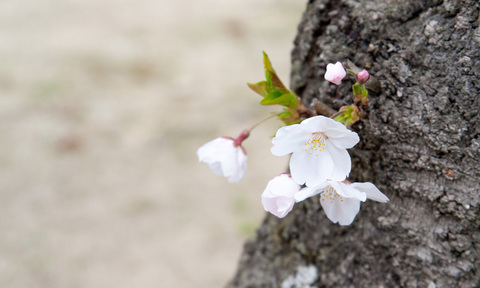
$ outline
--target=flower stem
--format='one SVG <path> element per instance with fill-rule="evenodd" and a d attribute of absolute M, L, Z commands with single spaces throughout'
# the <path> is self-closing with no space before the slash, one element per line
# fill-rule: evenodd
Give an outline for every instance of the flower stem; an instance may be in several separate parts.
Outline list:
<path fill-rule="evenodd" d="M 281 114 L 282 112 L 274 114 L 273 114 L 263 119 L 256 123 L 248 129 L 246 130 L 249 132 L 251 131 L 258 126 L 264 122 L 268 120 Z"/>
<path fill-rule="evenodd" d="M 261 120 L 248 129 L 243 130 L 237 137 L 238 138 L 233 139 L 235 147 L 240 146 L 245 139 L 249 137 L 251 131 L 258 126 L 264 122 L 272 118 L 281 114 L 282 113 L 275 113 L 277 114 L 273 114 Z"/>
<path fill-rule="evenodd" d="M 346 69 L 346 72 L 351 75 L 355 77 L 356 77 L 356 73 L 352 70 L 350 69 Z"/>

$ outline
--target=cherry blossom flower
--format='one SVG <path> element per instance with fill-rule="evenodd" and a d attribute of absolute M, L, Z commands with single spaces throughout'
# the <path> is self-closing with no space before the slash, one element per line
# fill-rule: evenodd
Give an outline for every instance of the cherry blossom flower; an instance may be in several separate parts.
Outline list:
<path fill-rule="evenodd" d="M 329 63 L 326 68 L 326 74 L 325 72 L 324 78 L 328 81 L 337 85 L 339 85 L 344 77 L 346 76 L 346 72 L 341 62 L 336 62 L 335 64 Z"/>
<path fill-rule="evenodd" d="M 262 195 L 262 204 L 265 210 L 280 218 L 285 217 L 292 209 L 296 201 L 294 196 L 300 189 L 300 185 L 296 183 L 292 180 L 291 176 L 287 174 L 282 174 L 269 181 L 265 190 Z"/>
<path fill-rule="evenodd" d="M 324 116 L 317 116 L 306 119 L 299 124 L 281 127 L 277 132 L 276 135 L 272 140 L 273 146 L 271 149 L 272 155 L 281 156 L 291 153 L 293 153 L 290 159 L 290 170 L 292 177 L 295 182 L 309 186 L 316 186 L 328 180 L 341 181 L 346 179 L 351 169 L 351 159 L 346 149 L 351 148 L 359 142 L 359 138 L 357 133 L 350 131 L 342 124 Z"/>
<path fill-rule="evenodd" d="M 353 183 L 334 181 L 327 181 L 315 187 L 307 187 L 295 194 L 296 201 L 299 202 L 317 194 L 320 194 L 320 202 L 328 218 L 334 223 L 338 223 L 343 226 L 346 226 L 351 224 L 359 211 L 360 207 L 360 202 L 364 202 L 368 199 L 384 203 L 388 202 L 389 200 L 375 185 L 369 182 L 361 183 Z"/>
<path fill-rule="evenodd" d="M 221 176 L 227 177 L 229 182 L 238 182 L 242 180 L 246 172 L 247 166 L 247 156 L 245 151 L 241 144 L 244 139 L 248 137 L 248 131 L 244 131 L 235 139 L 227 137 L 219 137 L 205 144 L 198 149 L 197 154 L 199 158 L 199 161 L 207 163 L 214 173 Z"/>

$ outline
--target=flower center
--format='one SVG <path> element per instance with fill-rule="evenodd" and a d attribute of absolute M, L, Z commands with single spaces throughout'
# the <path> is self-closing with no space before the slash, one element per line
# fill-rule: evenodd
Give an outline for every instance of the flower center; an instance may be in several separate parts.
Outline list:
<path fill-rule="evenodd" d="M 312 137 L 305 143 L 305 151 L 309 153 L 311 155 L 318 156 L 320 152 L 322 152 L 325 148 L 325 140 L 327 139 L 326 135 L 322 132 L 315 132 L 317 133 L 313 133 Z"/>
<path fill-rule="evenodd" d="M 330 201 L 330 203 L 334 203 L 333 202 L 336 198 L 340 199 L 341 202 L 344 202 L 343 197 L 336 193 L 335 189 L 331 186 L 328 186 L 321 195 L 321 201 Z"/>

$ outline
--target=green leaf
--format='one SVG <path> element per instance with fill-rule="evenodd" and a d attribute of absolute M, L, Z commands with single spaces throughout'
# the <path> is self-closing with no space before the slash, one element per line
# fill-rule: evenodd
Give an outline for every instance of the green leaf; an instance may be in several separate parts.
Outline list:
<path fill-rule="evenodd" d="M 260 101 L 260 104 L 265 105 L 280 105 L 292 108 L 295 108 L 298 104 L 297 96 L 291 93 L 284 93 L 281 91 L 277 90 L 270 93 L 266 96 Z"/>
<path fill-rule="evenodd" d="M 280 90 L 284 92 L 285 93 L 289 92 L 289 91 L 282 82 L 276 73 L 272 66 L 267 54 L 263 52 L 264 59 L 264 63 L 265 75 L 267 82 L 269 88 L 273 90 Z"/>
<path fill-rule="evenodd" d="M 284 118 L 278 117 L 286 123 L 292 123 L 300 118 L 299 113 L 295 109 L 299 104 L 298 98 L 294 92 L 286 88 L 276 73 L 267 54 L 263 51 L 263 60 L 266 80 L 255 83 L 247 83 L 250 89 L 263 97 L 259 104 L 266 105 L 281 105 L 287 107 L 286 114 L 282 113 Z"/>
<path fill-rule="evenodd" d="M 268 70 L 273 71 L 271 72 L 275 73 L 275 71 L 272 66 L 268 56 L 264 51 L 262 51 L 263 53 L 263 60 L 265 69 Z"/>
<path fill-rule="evenodd" d="M 282 82 L 276 73 L 269 70 L 266 70 L 265 73 L 267 81 L 271 89 L 280 90 L 284 92 L 285 93 L 289 92 L 289 91 Z"/>
<path fill-rule="evenodd" d="M 247 83 L 248 87 L 255 92 L 260 95 L 264 97 L 268 95 L 268 91 L 269 91 L 268 85 L 266 81 L 262 81 L 254 84 L 250 83 Z"/>

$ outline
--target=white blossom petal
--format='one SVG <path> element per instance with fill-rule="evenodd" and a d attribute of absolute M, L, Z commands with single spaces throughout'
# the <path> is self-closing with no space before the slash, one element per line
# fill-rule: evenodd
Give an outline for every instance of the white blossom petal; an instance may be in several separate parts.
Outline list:
<path fill-rule="evenodd" d="M 221 162 L 212 162 L 208 163 L 209 166 L 214 173 L 215 174 L 220 176 L 224 176 L 224 174 L 222 168 Z"/>
<path fill-rule="evenodd" d="M 328 129 L 325 133 L 328 138 L 329 141 L 334 145 L 339 148 L 347 149 L 351 148 L 357 144 L 360 140 L 358 134 L 352 131 L 347 129 L 344 125 L 338 122 L 336 123 L 341 124 L 339 125 L 345 129 L 342 129 L 338 127 L 338 129 Z"/>
<path fill-rule="evenodd" d="M 207 163 L 214 173 L 228 178 L 229 182 L 238 182 L 244 177 L 247 166 L 247 158 L 241 146 L 235 147 L 232 139 L 228 138 L 219 137 L 205 144 L 198 149 L 197 154 L 199 158 L 199 161 Z"/>
<path fill-rule="evenodd" d="M 323 120 L 324 126 L 323 132 L 325 132 L 329 137 L 333 137 L 347 133 L 355 133 L 345 127 L 345 125 L 340 122 L 339 122 L 327 117 L 326 116 Z"/>
<path fill-rule="evenodd" d="M 324 132 L 333 127 L 337 127 L 338 128 L 337 124 L 339 124 L 343 129 L 347 128 L 342 124 L 330 118 L 322 116 L 314 116 L 316 117 L 311 117 L 304 120 L 300 124 L 304 130 L 305 131 L 311 133 L 320 132 Z"/>
<path fill-rule="evenodd" d="M 338 148 L 329 142 L 331 140 L 326 140 L 326 144 L 325 146 L 328 153 L 329 153 L 335 164 L 333 167 L 331 175 L 327 178 L 330 180 L 341 181 L 345 180 L 348 176 L 351 170 L 351 159 L 349 153 L 344 149 Z"/>
<path fill-rule="evenodd" d="M 315 195 L 319 194 L 323 192 L 325 187 L 330 185 L 329 184 L 328 182 L 325 182 L 317 186 L 312 187 L 308 187 L 302 188 L 299 192 L 294 195 L 296 202 L 300 202 Z"/>
<path fill-rule="evenodd" d="M 385 203 L 389 201 L 389 198 L 385 195 L 373 184 L 369 182 L 364 182 L 366 183 L 352 183 L 351 186 L 352 187 L 362 192 L 366 193 L 368 199 L 370 199 L 379 202 Z"/>
<path fill-rule="evenodd" d="M 280 128 L 276 133 L 276 135 L 272 140 L 273 147 L 271 149 L 272 154 L 278 156 L 282 156 L 294 152 L 296 148 L 303 144 L 307 141 L 310 136 L 310 134 L 304 131 L 300 124 L 293 124 L 295 125 L 285 126 Z"/>
<path fill-rule="evenodd" d="M 233 174 L 237 166 L 237 152 L 235 148 L 232 143 L 231 147 L 225 148 L 224 150 L 218 151 L 216 152 L 224 156 L 220 159 L 222 169 L 224 176 L 229 176 Z"/>
<path fill-rule="evenodd" d="M 235 147 L 233 152 L 226 155 L 225 161 L 222 162 L 222 167 L 225 175 L 228 179 L 229 182 L 240 182 L 243 178 L 246 172 L 248 159 L 243 150 L 240 146 Z"/>
<path fill-rule="evenodd" d="M 332 222 L 337 223 L 337 222 L 341 225 L 350 225 L 358 213 L 360 208 L 360 201 L 366 201 L 368 192 L 372 195 L 372 199 L 377 200 L 385 200 L 386 197 L 371 183 L 355 183 L 351 184 L 337 181 L 327 181 L 328 185 L 320 195 L 320 202 L 327 216 Z M 314 191 L 316 188 L 312 188 Z"/>
<path fill-rule="evenodd" d="M 221 137 L 220 137 L 208 142 L 202 146 L 198 149 L 197 154 L 199 158 L 199 161 L 207 163 L 211 168 L 215 174 L 223 176 L 224 174 L 222 167 L 222 163 L 228 153 L 233 153 L 234 149 L 233 144 L 233 140 Z"/>
<path fill-rule="evenodd" d="M 366 193 L 360 191 L 354 188 L 351 184 L 347 184 L 342 182 L 336 181 L 328 181 L 332 188 L 334 189 L 337 194 L 343 197 L 348 198 L 354 198 L 363 202 L 365 202 L 367 198 L 367 197 Z"/>
<path fill-rule="evenodd" d="M 230 145 L 234 141 L 224 138 L 220 137 L 206 143 L 203 145 L 197 150 L 197 154 L 199 158 L 199 161 L 211 161 L 218 158 L 218 150 L 223 151 L 226 146 Z"/>
<path fill-rule="evenodd" d="M 301 184 L 305 184 L 305 182 L 307 186 L 316 186 L 327 180 L 332 173 L 334 165 L 332 158 L 329 153 L 325 150 L 321 151 L 318 156 L 310 155 L 310 151 L 305 151 L 304 147 L 300 147 L 297 151 L 294 152 L 290 160 L 290 170 L 292 177 L 297 183 Z"/>
<path fill-rule="evenodd" d="M 309 157 L 308 153 L 303 151 L 298 151 L 291 156 L 290 161 L 290 172 L 294 181 L 302 185 L 306 182 L 307 179 L 311 177 L 310 175 L 315 174 L 318 166 L 316 162 L 312 157 Z"/>
<path fill-rule="evenodd" d="M 338 223 L 344 226 L 350 225 L 353 221 L 358 213 L 360 208 L 360 201 L 354 198 L 332 197 L 328 197 L 328 195 L 323 195 L 327 193 L 326 191 L 320 195 L 320 202 L 323 209 L 328 218 L 334 223 Z"/>
<path fill-rule="evenodd" d="M 317 164 L 317 173 L 312 175 L 306 180 L 305 185 L 310 186 L 315 186 L 319 185 L 327 180 L 332 174 L 333 170 L 335 166 L 335 162 L 332 158 L 330 153 L 328 153 L 328 150 L 324 150 L 322 154 L 318 156 L 316 160 Z"/>

